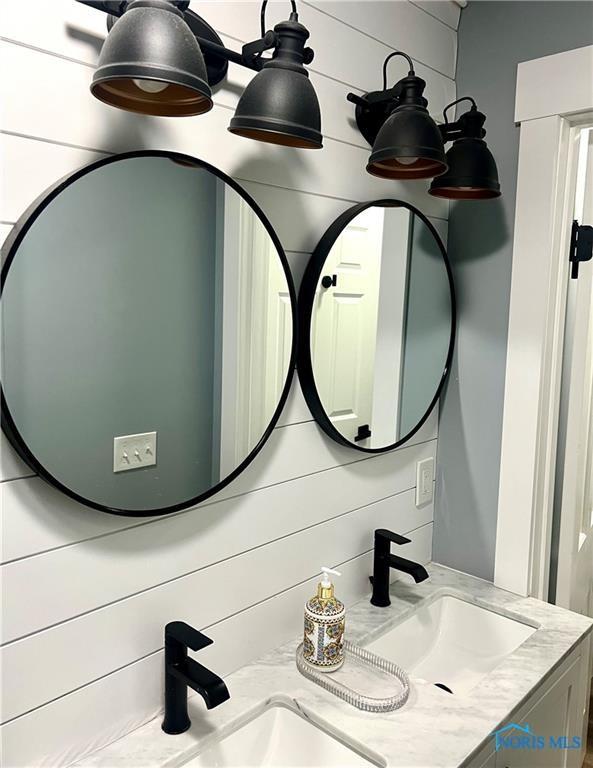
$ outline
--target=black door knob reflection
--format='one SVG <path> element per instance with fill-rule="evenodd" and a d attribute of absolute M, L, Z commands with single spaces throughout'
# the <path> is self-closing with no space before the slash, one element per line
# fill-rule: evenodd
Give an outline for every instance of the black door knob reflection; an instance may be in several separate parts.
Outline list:
<path fill-rule="evenodd" d="M 322 277 L 321 283 L 322 287 L 326 289 L 337 285 L 337 275 L 326 275 Z"/>

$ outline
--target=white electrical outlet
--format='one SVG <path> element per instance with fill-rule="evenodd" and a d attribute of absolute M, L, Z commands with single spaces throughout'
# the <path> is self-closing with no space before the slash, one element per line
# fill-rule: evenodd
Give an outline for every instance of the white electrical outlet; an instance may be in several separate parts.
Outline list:
<path fill-rule="evenodd" d="M 430 457 L 421 461 L 417 462 L 416 483 L 416 498 L 415 502 L 417 507 L 420 507 L 431 502 L 433 498 L 434 464 L 434 458 Z"/>
<path fill-rule="evenodd" d="M 113 469 L 114 473 L 156 465 L 156 450 L 157 432 L 149 432 L 140 434 L 115 437 L 113 447 Z"/>

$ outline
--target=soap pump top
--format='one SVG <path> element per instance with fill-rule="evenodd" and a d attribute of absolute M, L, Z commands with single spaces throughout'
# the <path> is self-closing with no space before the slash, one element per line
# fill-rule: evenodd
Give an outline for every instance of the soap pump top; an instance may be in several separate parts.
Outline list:
<path fill-rule="evenodd" d="M 321 567 L 322 574 L 322 578 L 318 585 L 317 592 L 317 597 L 320 599 L 329 599 L 334 597 L 334 586 L 330 579 L 330 575 L 335 576 L 339 576 L 342 574 L 336 570 L 326 567 Z"/>
<path fill-rule="evenodd" d="M 306 608 L 311 615 L 326 616 L 335 616 L 344 612 L 344 604 L 334 595 L 334 586 L 330 579 L 330 576 L 340 576 L 339 572 L 327 567 L 322 567 L 322 577 L 317 586 L 317 593 L 306 603 Z"/>

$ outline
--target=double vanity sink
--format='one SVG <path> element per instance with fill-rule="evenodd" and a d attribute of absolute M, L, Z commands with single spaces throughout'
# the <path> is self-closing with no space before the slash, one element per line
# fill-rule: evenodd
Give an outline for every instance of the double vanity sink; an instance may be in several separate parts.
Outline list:
<path fill-rule="evenodd" d="M 593 621 L 533 599 L 516 596 L 477 579 L 437 566 L 430 566 L 430 580 L 416 586 L 400 580 L 392 589 L 392 606 L 378 609 L 363 600 L 350 608 L 347 619 L 349 640 L 405 668 L 411 679 L 411 695 L 403 709 L 380 714 L 361 712 L 302 677 L 295 668 L 294 641 L 237 671 L 226 679 L 232 698 L 217 710 L 207 712 L 198 696 L 190 701 L 191 730 L 175 738 L 163 734 L 157 719 L 77 764 L 81 766 L 163 766 L 192 768 L 254 766 L 348 766 L 396 766 L 432 768 L 475 764 L 467 761 L 491 738 L 492 731 L 510 717 L 550 672 L 571 654 L 591 629 Z"/>
<path fill-rule="evenodd" d="M 475 685 L 536 631 L 534 627 L 451 595 L 439 595 L 420 607 L 409 617 L 366 646 L 371 651 L 404 667 L 412 677 L 430 681 L 447 681 L 439 684 L 442 690 L 461 695 L 468 693 Z M 186 768 L 204 768 L 208 766 L 353 766 L 384 765 L 384 760 L 349 746 L 298 710 L 294 704 L 279 701 L 272 703 L 246 723 L 186 763 Z"/>

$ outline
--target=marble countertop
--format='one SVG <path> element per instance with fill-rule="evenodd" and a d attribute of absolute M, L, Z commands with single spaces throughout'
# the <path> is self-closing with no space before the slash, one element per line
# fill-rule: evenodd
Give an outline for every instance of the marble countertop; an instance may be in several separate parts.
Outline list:
<path fill-rule="evenodd" d="M 445 595 L 457 596 L 537 627 L 537 631 L 464 696 L 451 696 L 429 683 L 412 678 L 409 700 L 402 709 L 383 714 L 361 712 L 301 676 L 295 665 L 296 639 L 226 677 L 232 699 L 215 709 L 207 712 L 200 696 L 194 696 L 189 700 L 190 730 L 173 738 L 161 732 L 161 719 L 154 720 L 75 764 L 80 768 L 180 767 L 216 740 L 223 738 L 274 703 L 286 705 L 322 726 L 326 731 L 384 765 L 405 768 L 456 768 L 488 741 L 493 730 L 512 714 L 593 627 L 593 620 L 531 598 L 525 598 L 497 588 L 488 582 L 434 564 L 428 567 L 430 579 L 417 585 L 397 580 L 391 587 L 392 604 L 390 608 L 376 609 L 366 599 L 350 607 L 347 613 L 348 639 L 360 646 L 381 635 L 416 609 L 420 603 Z"/>

